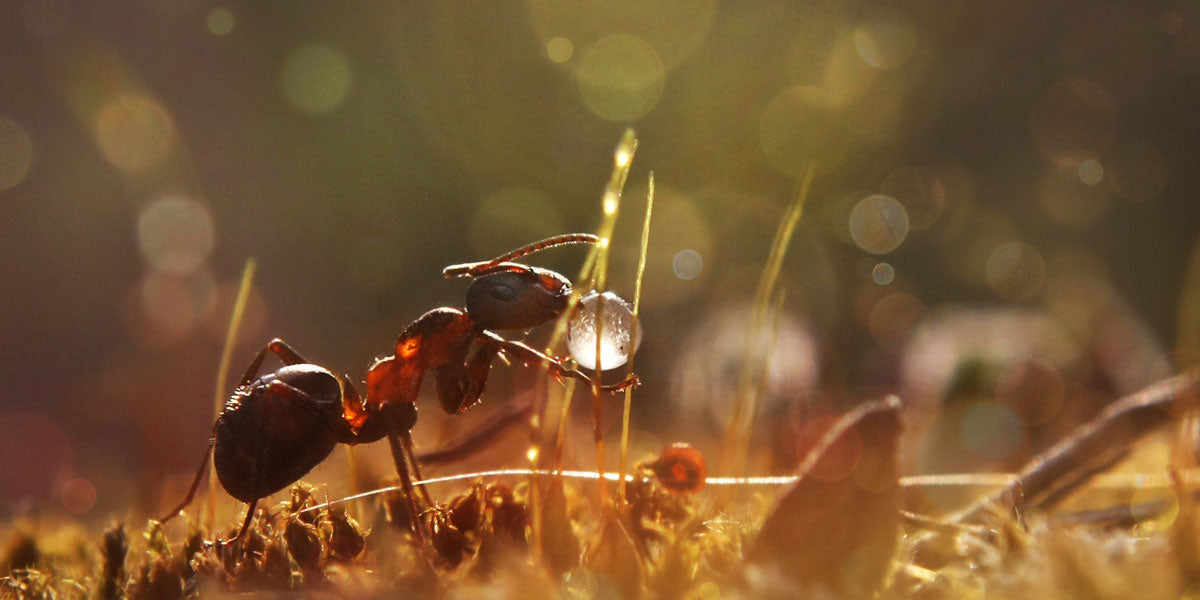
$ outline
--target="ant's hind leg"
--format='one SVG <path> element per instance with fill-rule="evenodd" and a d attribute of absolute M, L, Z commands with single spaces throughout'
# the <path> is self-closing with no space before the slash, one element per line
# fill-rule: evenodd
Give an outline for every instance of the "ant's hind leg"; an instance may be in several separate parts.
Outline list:
<path fill-rule="evenodd" d="M 263 360 L 268 352 L 274 353 L 286 365 L 305 364 L 309 363 L 280 338 L 276 338 L 267 343 L 259 352 L 249 366 L 239 385 L 242 386 L 248 385 L 252 382 L 260 367 Z"/>
<path fill-rule="evenodd" d="M 259 498 L 248 503 L 246 516 L 243 521 L 242 525 L 238 532 L 234 537 L 223 540 L 217 539 L 212 542 L 205 542 L 205 546 L 215 546 L 219 551 L 225 545 L 236 541 L 242 538 L 248 530 L 250 524 L 252 521 Z"/>
<path fill-rule="evenodd" d="M 208 468 L 209 461 L 213 448 L 213 442 L 211 439 L 205 452 L 202 462 L 195 476 L 183 501 L 174 508 L 159 521 L 165 523 L 179 514 L 193 500 L 198 488 L 199 484 Z"/>

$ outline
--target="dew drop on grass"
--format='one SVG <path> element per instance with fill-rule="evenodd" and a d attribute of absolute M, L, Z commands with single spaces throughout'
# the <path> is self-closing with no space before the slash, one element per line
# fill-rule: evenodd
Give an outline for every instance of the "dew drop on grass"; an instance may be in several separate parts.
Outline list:
<path fill-rule="evenodd" d="M 598 293 L 592 292 L 580 300 L 579 306 L 570 323 L 566 339 L 570 354 L 584 370 L 596 369 L 596 334 L 597 312 L 602 315 L 600 362 L 603 369 L 607 370 L 623 366 L 637 349 L 641 340 L 641 326 L 639 322 L 635 330 L 632 308 L 625 300 L 611 292 Z"/>

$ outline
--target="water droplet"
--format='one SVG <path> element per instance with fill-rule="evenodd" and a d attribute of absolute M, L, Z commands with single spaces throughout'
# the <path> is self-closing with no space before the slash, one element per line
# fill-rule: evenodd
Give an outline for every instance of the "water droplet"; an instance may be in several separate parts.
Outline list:
<path fill-rule="evenodd" d="M 567 334 L 567 344 L 570 353 L 583 369 L 596 369 L 596 333 L 597 313 L 602 315 L 600 351 L 600 365 L 606 370 L 623 366 L 637 349 L 641 340 L 641 326 L 639 322 L 635 329 L 631 305 L 612 292 L 597 293 L 593 292 L 581 299 L 579 307 L 572 319 Z"/>

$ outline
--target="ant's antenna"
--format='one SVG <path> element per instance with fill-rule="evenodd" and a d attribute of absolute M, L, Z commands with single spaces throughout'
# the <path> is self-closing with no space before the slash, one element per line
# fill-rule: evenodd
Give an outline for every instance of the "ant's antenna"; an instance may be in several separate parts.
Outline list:
<path fill-rule="evenodd" d="M 452 265 L 445 268 L 442 273 L 447 278 L 470 276 L 475 276 L 500 263 L 506 262 L 541 250 L 562 245 L 577 244 L 588 244 L 597 245 L 601 244 L 601 238 L 593 234 L 585 233 L 573 233 L 555 236 L 529 244 L 505 254 L 486 261 Z"/>

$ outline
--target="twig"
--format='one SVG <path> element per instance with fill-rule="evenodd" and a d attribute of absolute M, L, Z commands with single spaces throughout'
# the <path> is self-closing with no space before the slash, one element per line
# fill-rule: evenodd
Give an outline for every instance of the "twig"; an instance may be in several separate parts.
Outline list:
<path fill-rule="evenodd" d="M 1020 488 L 1028 505 L 1045 509 L 1064 496 L 1057 492 L 1065 485 L 1080 485 L 1083 481 L 1075 481 L 1082 468 L 1095 474 L 1097 465 L 1113 464 L 1112 459 L 1124 452 L 1132 443 L 1154 430 L 1169 423 L 1188 410 L 1200 405 L 1200 394 L 1196 393 L 1200 377 L 1199 369 L 1160 382 L 1111 404 L 1097 416 L 1077 429 L 1073 434 L 1028 462 L 1013 481 L 991 496 L 981 499 L 951 517 L 950 521 L 969 521 L 985 515 L 994 506 Z"/>

